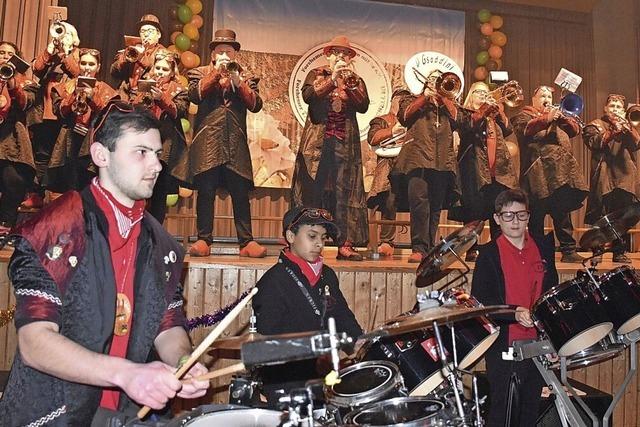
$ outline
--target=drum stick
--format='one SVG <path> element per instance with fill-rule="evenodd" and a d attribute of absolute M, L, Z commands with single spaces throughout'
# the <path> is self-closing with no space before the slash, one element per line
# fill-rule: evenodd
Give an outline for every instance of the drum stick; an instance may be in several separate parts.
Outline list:
<path fill-rule="evenodd" d="M 197 347 L 192 353 L 189 358 L 174 375 L 178 380 L 196 363 L 198 359 L 211 345 L 233 321 L 236 319 L 243 309 L 258 291 L 258 287 L 254 287 L 248 295 L 235 307 L 229 313 L 211 332 Z M 138 411 L 137 416 L 140 419 L 144 418 L 152 408 L 145 406 Z"/>
<path fill-rule="evenodd" d="M 218 369 L 197 377 L 183 380 L 183 382 L 194 381 L 200 381 L 209 380 L 223 376 L 246 370 L 243 363 L 236 363 L 238 364 L 231 365 L 227 367 Z"/>

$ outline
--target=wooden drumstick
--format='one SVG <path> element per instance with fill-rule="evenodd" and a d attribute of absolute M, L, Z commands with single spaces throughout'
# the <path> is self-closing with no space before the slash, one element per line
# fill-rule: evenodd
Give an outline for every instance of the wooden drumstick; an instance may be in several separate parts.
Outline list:
<path fill-rule="evenodd" d="M 175 372 L 174 376 L 179 379 L 196 363 L 198 359 L 212 344 L 222 333 L 238 316 L 246 305 L 258 291 L 258 287 L 254 287 L 248 295 L 241 301 L 229 313 L 194 350 L 187 361 Z M 152 408 L 145 406 L 138 411 L 137 416 L 140 419 L 144 418 Z"/>
<path fill-rule="evenodd" d="M 238 364 L 231 365 L 227 367 L 212 371 L 206 374 L 193 378 L 183 380 L 183 382 L 194 381 L 200 381 L 209 380 L 223 376 L 246 370 L 243 363 L 236 363 Z"/>

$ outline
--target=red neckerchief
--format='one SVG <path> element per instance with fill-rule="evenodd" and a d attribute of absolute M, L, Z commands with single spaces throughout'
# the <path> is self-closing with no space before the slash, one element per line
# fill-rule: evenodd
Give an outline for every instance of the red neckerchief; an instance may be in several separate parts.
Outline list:
<path fill-rule="evenodd" d="M 132 311 L 134 310 L 135 302 L 134 280 L 135 276 L 137 245 L 141 229 L 141 221 L 143 217 L 145 201 L 135 201 L 133 208 L 128 208 L 115 199 L 111 193 L 99 185 L 99 181 L 96 177 L 92 182 L 90 188 L 99 208 L 105 215 L 108 225 L 108 237 L 112 267 L 114 272 L 116 291 L 124 293 L 130 302 Z M 115 357 L 126 358 L 130 333 L 120 336 L 114 334 L 108 355 Z M 104 389 L 101 398 L 100 406 L 117 411 L 120 394 L 120 390 Z"/>
<path fill-rule="evenodd" d="M 323 258 L 321 255 L 315 263 L 311 263 L 292 253 L 290 249 L 287 248 L 283 250 L 284 255 L 290 260 L 299 266 L 302 272 L 309 282 L 312 287 L 316 285 L 320 279 L 323 265 Z"/>

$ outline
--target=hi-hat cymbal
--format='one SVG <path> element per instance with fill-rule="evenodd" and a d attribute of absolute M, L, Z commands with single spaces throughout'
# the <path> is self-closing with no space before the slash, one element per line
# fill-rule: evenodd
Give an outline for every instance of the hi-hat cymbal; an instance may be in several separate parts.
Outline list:
<path fill-rule="evenodd" d="M 625 234 L 640 221 L 640 202 L 635 202 L 627 207 L 617 210 L 601 218 L 593 224 L 593 228 L 584 233 L 580 241 L 580 246 L 584 249 L 596 252 L 603 252 L 610 249 L 614 241 Z"/>
<path fill-rule="evenodd" d="M 484 226 L 484 221 L 474 221 L 451 233 L 445 238 L 430 251 L 420 263 L 416 271 L 417 276 L 424 278 L 416 282 L 422 287 L 427 286 L 438 281 L 449 273 L 447 267 L 454 263 L 457 259 L 453 252 L 461 256 L 471 248 L 475 243 Z"/>
<path fill-rule="evenodd" d="M 508 305 L 499 305 L 468 308 L 460 305 L 444 305 L 439 307 L 431 308 L 422 311 L 415 314 L 404 315 L 387 324 L 383 325 L 360 337 L 360 339 L 371 339 L 382 336 L 389 336 L 398 335 L 422 329 L 432 328 L 433 322 L 437 322 L 441 324 L 450 323 L 466 320 L 490 314 L 508 313 L 516 311 Z"/>
<path fill-rule="evenodd" d="M 264 336 L 258 333 L 251 332 L 243 335 L 236 336 L 224 338 L 219 339 L 213 342 L 211 346 L 212 349 L 227 350 L 235 350 L 239 351 L 244 343 L 250 342 L 258 340 L 265 338 Z"/>

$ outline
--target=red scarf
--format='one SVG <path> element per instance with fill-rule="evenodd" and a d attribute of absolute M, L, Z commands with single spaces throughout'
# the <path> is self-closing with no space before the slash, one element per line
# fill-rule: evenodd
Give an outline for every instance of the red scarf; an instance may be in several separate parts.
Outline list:
<path fill-rule="evenodd" d="M 313 264 L 307 261 L 291 252 L 291 251 L 288 247 L 282 251 L 286 257 L 300 267 L 303 274 L 307 279 L 313 288 L 318 282 L 321 276 L 323 264 L 323 258 L 321 255 Z"/>

